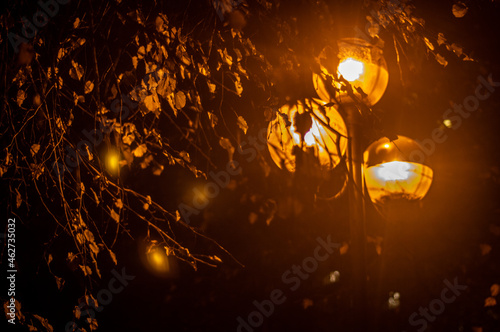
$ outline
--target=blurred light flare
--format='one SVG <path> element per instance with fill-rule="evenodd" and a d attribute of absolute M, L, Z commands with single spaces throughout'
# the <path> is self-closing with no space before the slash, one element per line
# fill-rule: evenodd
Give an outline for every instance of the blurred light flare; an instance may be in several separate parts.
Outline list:
<path fill-rule="evenodd" d="M 395 309 L 399 307 L 400 305 L 400 293 L 398 292 L 390 292 L 389 294 L 388 305 L 389 309 Z"/>
<path fill-rule="evenodd" d="M 364 72 L 364 64 L 360 61 L 356 60 L 352 58 L 347 58 L 339 64 L 338 69 L 338 74 L 343 76 L 347 81 L 352 82 L 358 80 Z"/>
<path fill-rule="evenodd" d="M 110 173 L 114 174 L 118 173 L 119 169 L 120 161 L 120 155 L 118 152 L 114 151 L 109 151 L 106 157 L 106 168 Z"/>
<path fill-rule="evenodd" d="M 334 283 L 339 281 L 340 274 L 339 271 L 335 271 L 330 273 L 329 278 L 330 283 Z"/>
<path fill-rule="evenodd" d="M 452 128 L 452 121 L 449 119 L 445 119 L 443 122 L 444 126 L 448 128 Z"/>
<path fill-rule="evenodd" d="M 168 273 L 170 270 L 170 266 L 169 259 L 164 248 L 158 247 L 152 247 L 147 253 L 147 260 L 151 268 L 157 272 L 162 273 Z"/>

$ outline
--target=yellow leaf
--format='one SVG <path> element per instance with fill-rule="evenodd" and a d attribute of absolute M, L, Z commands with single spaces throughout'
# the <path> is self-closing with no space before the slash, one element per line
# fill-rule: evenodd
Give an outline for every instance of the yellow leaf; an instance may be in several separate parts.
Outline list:
<path fill-rule="evenodd" d="M 16 192 L 16 208 L 19 208 L 20 207 L 22 203 L 22 199 L 21 195 L 17 189 L 15 190 Z"/>
<path fill-rule="evenodd" d="M 175 105 L 177 109 L 181 109 L 185 106 L 186 102 L 186 98 L 185 94 L 181 91 L 178 91 L 175 95 Z"/>
<path fill-rule="evenodd" d="M 463 51 L 463 48 L 460 46 L 454 43 L 451 46 L 451 47 L 453 51 L 457 56 L 461 56 Z"/>
<path fill-rule="evenodd" d="M 85 83 L 84 94 L 88 94 L 89 93 L 93 90 L 94 86 L 94 83 L 90 81 L 88 81 Z"/>
<path fill-rule="evenodd" d="M 164 169 L 164 166 L 162 165 L 160 165 L 156 167 L 155 168 L 153 172 L 153 175 L 160 176 L 162 173 Z"/>
<path fill-rule="evenodd" d="M 237 123 L 239 128 L 246 134 L 248 129 L 248 126 L 246 121 L 242 116 L 238 116 L 238 118 Z"/>
<path fill-rule="evenodd" d="M 211 258 L 211 259 L 220 263 L 222 263 L 222 261 L 218 256 L 214 255 L 209 257 Z"/>
<path fill-rule="evenodd" d="M 81 233 L 77 233 L 76 236 L 76 238 L 79 244 L 83 244 L 85 242 L 85 238 L 84 237 Z"/>
<path fill-rule="evenodd" d="M 151 154 L 149 155 L 145 158 L 144 159 L 140 164 L 141 168 L 144 169 L 148 167 L 153 160 L 153 156 Z"/>
<path fill-rule="evenodd" d="M 435 57 L 439 64 L 444 65 L 442 66 L 446 67 L 448 63 L 446 59 L 441 55 L 437 53 Z"/>
<path fill-rule="evenodd" d="M 161 33 L 162 32 L 165 30 L 164 24 L 164 20 L 159 16 L 158 15 L 155 21 L 156 30 Z"/>
<path fill-rule="evenodd" d="M 191 59 L 190 59 L 185 47 L 181 44 L 179 44 L 176 49 L 176 55 L 185 65 L 189 66 L 191 63 Z"/>
<path fill-rule="evenodd" d="M 227 150 L 229 158 L 231 161 L 235 150 L 231 143 L 231 142 L 229 139 L 221 137 L 219 141 L 220 146 L 226 150 Z"/>
<path fill-rule="evenodd" d="M 93 233 L 89 230 L 87 228 L 84 232 L 85 237 L 88 242 L 92 242 L 94 241 L 94 237 Z"/>
<path fill-rule="evenodd" d="M 429 40 L 429 39 L 424 37 L 424 40 L 428 48 L 433 51 L 434 50 L 434 46 Z"/>
<path fill-rule="evenodd" d="M 114 211 L 114 209 L 111 209 L 110 214 L 113 220 L 114 219 L 118 224 L 120 220 L 120 218 L 119 214 Z"/>
<path fill-rule="evenodd" d="M 495 298 L 493 297 L 489 297 L 487 298 L 486 298 L 485 302 L 484 307 L 495 306 L 496 306 L 497 302 Z"/>
<path fill-rule="evenodd" d="M 73 312 L 75 318 L 78 319 L 79 319 L 81 315 L 81 311 L 79 307 L 80 306 L 75 306 Z"/>
<path fill-rule="evenodd" d="M 84 71 L 83 67 L 79 64 L 72 60 L 72 65 L 74 66 L 70 69 L 69 73 L 71 78 L 75 80 L 81 80 L 82 76 L 83 78 Z"/>
<path fill-rule="evenodd" d="M 99 252 L 99 248 L 96 244 L 92 242 L 92 243 L 89 244 L 89 246 L 93 253 L 97 255 Z"/>
<path fill-rule="evenodd" d="M 234 84 L 235 82 L 235 89 L 238 96 L 242 96 L 241 95 L 243 91 L 243 87 L 241 83 L 239 75 L 236 73 L 234 73 L 235 77 L 236 78 Z"/>
<path fill-rule="evenodd" d="M 108 250 L 109 254 L 114 264 L 117 265 L 117 261 L 115 253 L 113 252 L 109 249 Z"/>
<path fill-rule="evenodd" d="M 144 144 L 142 144 L 137 147 L 137 148 L 132 151 L 133 155 L 138 158 L 142 157 L 147 151 L 147 146 Z"/>
<path fill-rule="evenodd" d="M 207 82 L 207 83 L 209 90 L 210 93 L 214 93 L 216 89 L 216 85 L 209 82 Z"/>
<path fill-rule="evenodd" d="M 83 271 L 84 275 L 84 276 L 91 275 L 92 273 L 92 271 L 89 266 L 83 265 L 79 265 L 80 269 Z"/>
<path fill-rule="evenodd" d="M 26 98 L 26 94 L 25 91 L 21 90 L 18 90 L 17 95 L 17 101 L 16 99 L 18 106 L 21 106 Z"/>
<path fill-rule="evenodd" d="M 445 38 L 443 33 L 439 33 L 438 36 L 438 41 L 437 39 L 438 45 L 443 45 L 441 44 L 446 43 L 446 38 Z"/>
<path fill-rule="evenodd" d="M 56 283 L 59 291 L 61 291 L 64 286 L 65 282 L 65 280 L 59 277 L 55 276 Z"/>
<path fill-rule="evenodd" d="M 453 3 L 452 9 L 453 15 L 458 18 L 461 18 L 465 16 L 468 10 L 468 7 L 462 2 L 458 2 L 454 4 Z"/>
<path fill-rule="evenodd" d="M 159 109 L 160 107 L 160 103 L 158 97 L 156 93 L 154 93 L 154 94 L 146 96 L 144 99 L 144 104 L 149 111 L 153 111 L 153 112 Z"/>
<path fill-rule="evenodd" d="M 145 48 L 144 46 L 140 46 L 138 50 L 137 55 L 138 59 L 143 59 L 145 55 L 146 51 L 145 52 Z"/>
<path fill-rule="evenodd" d="M 37 154 L 40 148 L 40 145 L 38 144 L 33 144 L 31 147 L 30 151 L 32 155 L 33 156 Z"/>
<path fill-rule="evenodd" d="M 123 203 L 121 199 L 117 199 L 115 202 L 115 206 L 119 209 L 122 209 L 123 207 Z"/>
<path fill-rule="evenodd" d="M 491 296 L 495 297 L 496 296 L 500 293 L 500 285 L 498 284 L 493 284 L 490 288 Z"/>
<path fill-rule="evenodd" d="M 53 331 L 53 327 L 48 323 L 48 320 L 38 315 L 34 314 L 33 316 L 37 319 L 39 320 L 42 325 L 48 332 L 52 332 Z"/>

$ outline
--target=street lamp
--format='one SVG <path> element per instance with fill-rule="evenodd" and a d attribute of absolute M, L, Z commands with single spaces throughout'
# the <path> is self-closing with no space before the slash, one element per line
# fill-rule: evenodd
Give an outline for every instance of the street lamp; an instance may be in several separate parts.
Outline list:
<path fill-rule="evenodd" d="M 378 289 L 384 293 L 396 289 L 403 294 L 408 293 L 419 282 L 415 275 L 414 258 L 418 253 L 417 246 L 421 238 L 417 236 L 421 218 L 420 200 L 429 192 L 433 177 L 433 171 L 430 167 L 421 147 L 417 142 L 409 138 L 398 135 L 397 139 L 382 138 L 371 144 L 364 153 L 364 175 L 366 190 L 377 210 L 384 218 L 385 222 L 383 249 L 380 254 L 379 282 Z M 398 273 L 395 273 L 392 266 L 393 262 L 398 262 Z M 389 301 L 398 302 L 395 298 L 390 298 Z M 412 256 L 408 256 L 407 252 L 412 252 Z"/>
<path fill-rule="evenodd" d="M 366 120 L 363 115 L 372 113 L 362 112 L 362 108 L 371 107 L 381 99 L 388 85 L 388 70 L 380 48 L 356 37 L 339 40 L 336 48 L 328 46 L 319 55 L 320 71 L 313 74 L 313 85 L 320 99 L 307 99 L 292 106 L 284 105 L 268 126 L 268 145 L 271 157 L 278 166 L 291 172 L 295 171 L 298 148 L 305 152 L 313 151 L 322 168 L 331 168 L 338 164 L 345 152 L 350 181 L 349 192 L 349 215 L 352 267 L 352 283 L 354 292 L 353 305 L 355 312 L 353 331 L 366 331 L 366 283 L 365 248 L 366 243 L 365 220 L 365 201 L 364 192 L 365 184 L 372 201 L 377 204 L 389 199 L 419 200 L 426 194 L 432 181 L 432 170 L 422 161 L 417 162 L 410 160 L 414 151 L 421 151 L 418 143 L 401 135 L 397 140 L 382 139 L 374 143 L 364 152 L 366 144 L 363 133 L 366 129 Z"/>
<path fill-rule="evenodd" d="M 409 138 L 402 136 L 398 136 L 398 138 L 392 141 L 387 138 L 382 138 L 370 145 L 366 150 L 364 154 L 364 169 L 366 188 L 371 199 L 376 204 L 381 204 L 390 199 L 420 200 L 426 195 L 431 185 L 433 177 L 433 171 L 427 164 L 427 160 L 419 160 L 417 163 L 412 156 L 417 152 L 422 151 L 422 147 L 415 141 Z"/>
<path fill-rule="evenodd" d="M 291 106 L 287 105 L 282 106 L 277 113 L 275 118 L 271 121 L 268 127 L 268 138 L 267 142 L 271 157 L 278 167 L 282 168 L 284 166 L 288 171 L 293 172 L 296 170 L 296 149 L 300 149 L 305 152 L 311 150 L 323 169 L 330 169 L 336 166 L 340 161 L 346 150 L 347 144 L 347 133 L 346 126 L 341 116 L 333 106 L 326 107 L 323 101 L 316 99 L 306 99 Z"/>
<path fill-rule="evenodd" d="M 382 50 L 378 47 L 358 38 L 345 38 L 338 41 L 337 45 L 338 53 L 333 47 L 329 46 L 325 47 L 319 56 L 320 73 L 313 73 L 313 83 L 318 96 L 325 101 L 336 100 L 341 104 L 345 104 L 355 102 L 361 102 L 368 106 L 372 106 L 378 102 L 383 95 L 387 86 L 389 77 L 386 63 L 384 59 Z M 346 81 L 351 85 L 352 92 L 346 82 Z"/>
<path fill-rule="evenodd" d="M 383 95 L 388 85 L 388 72 L 381 48 L 357 38 L 346 38 L 338 41 L 336 49 L 328 46 L 319 54 L 320 73 L 313 73 L 313 85 L 319 97 L 326 101 L 336 103 L 346 122 L 348 135 L 347 162 L 350 177 L 349 196 L 349 222 L 350 228 L 352 275 L 351 279 L 354 293 L 353 300 L 353 308 L 355 315 L 353 331 L 366 331 L 366 275 L 365 252 L 366 243 L 364 185 L 363 178 L 363 153 L 365 145 L 362 135 L 366 127 L 360 107 L 370 107 L 377 103 Z"/>

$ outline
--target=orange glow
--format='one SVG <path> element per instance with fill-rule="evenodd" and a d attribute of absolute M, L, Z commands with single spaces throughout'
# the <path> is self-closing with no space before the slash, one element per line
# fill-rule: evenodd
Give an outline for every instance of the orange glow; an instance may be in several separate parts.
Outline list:
<path fill-rule="evenodd" d="M 164 248 L 156 247 L 150 249 L 150 250 L 147 254 L 147 260 L 151 268 L 155 271 L 161 273 L 167 273 L 171 270 L 170 269 L 169 259 L 166 253 Z"/>
<path fill-rule="evenodd" d="M 388 198 L 402 198 L 410 200 L 418 200 L 423 198 L 427 193 L 430 188 L 433 177 L 433 171 L 429 166 L 420 163 L 409 161 L 408 158 L 415 151 L 422 148 L 417 142 L 403 136 L 399 136 L 397 140 L 391 141 L 385 138 L 371 144 L 365 152 L 364 157 L 365 161 L 364 174 L 366 187 L 371 199 L 375 203 L 379 203 Z"/>
<path fill-rule="evenodd" d="M 169 251 L 168 247 L 159 243 L 155 240 L 151 240 L 148 238 L 138 241 L 138 247 L 139 257 L 144 267 L 149 273 L 162 278 L 179 278 L 179 268 L 177 259 L 174 254 Z"/>
<path fill-rule="evenodd" d="M 334 53 L 333 47 L 327 47 L 320 53 L 319 58 L 321 73 L 313 73 L 313 83 L 318 96 L 325 101 L 331 101 L 333 97 L 342 103 L 354 102 L 352 96 L 344 89 L 342 89 L 344 84 L 334 80 L 332 81 L 333 89 L 327 88 L 326 83 L 332 80 L 328 78 L 333 76 L 335 68 L 331 68 L 332 64 L 336 63 L 335 57 L 338 57 L 337 75 L 343 77 L 352 85 L 354 96 L 361 101 L 371 106 L 377 103 L 383 95 L 388 84 L 389 77 L 386 63 L 383 57 L 381 49 L 360 39 L 354 38 L 348 38 L 338 41 L 338 53 Z M 330 91 L 336 91 L 336 96 L 330 96 Z M 360 94 L 356 89 L 361 89 L 365 94 Z"/>
<path fill-rule="evenodd" d="M 422 199 L 428 191 L 432 182 L 433 172 L 429 167 L 424 165 L 415 163 L 394 161 L 371 167 L 365 170 L 365 175 L 366 185 L 373 201 L 378 201 L 387 196 L 400 196 L 409 199 Z"/>
<path fill-rule="evenodd" d="M 360 77 L 364 72 L 364 66 L 362 62 L 354 59 L 352 58 L 347 58 L 340 63 L 338 67 L 338 74 L 344 77 L 347 81 L 352 82 L 358 80 Z"/>
<path fill-rule="evenodd" d="M 347 130 L 344 122 L 342 118 L 335 108 L 331 107 L 324 107 L 325 114 L 320 110 L 319 105 L 325 105 L 323 101 L 316 99 L 312 100 L 305 100 L 307 107 L 304 107 L 303 102 L 299 102 L 291 107 L 287 105 L 281 107 L 275 119 L 270 122 L 268 129 L 268 146 L 270 154 L 274 162 L 281 168 L 283 164 L 288 171 L 294 172 L 296 167 L 295 160 L 295 156 L 293 152 L 294 146 L 302 147 L 304 151 L 308 148 L 312 148 L 322 167 L 327 169 L 332 168 L 338 164 L 347 147 Z M 311 114 L 311 127 L 308 132 L 304 135 L 303 146 L 301 140 L 301 135 L 298 133 L 294 122 L 296 113 L 302 114 L 306 112 L 306 108 Z M 284 118 L 287 118 L 291 125 L 288 126 Z M 336 141 L 340 148 L 340 152 L 337 146 Z M 336 134 L 340 132 L 340 137 Z"/>
<path fill-rule="evenodd" d="M 448 128 L 452 128 L 452 121 L 449 119 L 445 119 L 443 122 L 444 125 Z"/>
<path fill-rule="evenodd" d="M 110 174 L 117 174 L 119 170 L 120 156 L 118 152 L 112 151 L 111 150 L 106 157 L 106 168 Z"/>

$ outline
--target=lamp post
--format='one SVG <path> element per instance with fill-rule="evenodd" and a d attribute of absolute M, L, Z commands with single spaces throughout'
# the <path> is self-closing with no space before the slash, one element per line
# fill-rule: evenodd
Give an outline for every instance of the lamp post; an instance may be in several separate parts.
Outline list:
<path fill-rule="evenodd" d="M 404 295 L 409 294 L 417 287 L 419 270 L 415 268 L 414 262 L 419 260 L 419 252 L 418 247 L 422 240 L 419 235 L 420 215 L 420 202 L 429 191 L 433 177 L 433 172 L 429 165 L 429 161 L 422 152 L 422 147 L 415 140 L 399 135 L 398 138 L 392 141 L 387 138 L 382 138 L 371 144 L 364 153 L 364 167 L 366 190 L 371 200 L 385 219 L 384 246 L 380 257 L 379 274 L 379 288 L 385 296 L 390 292 L 398 292 L 402 297 L 402 312 L 417 307 L 419 303 L 412 303 L 410 298 L 406 299 Z"/>
<path fill-rule="evenodd" d="M 363 139 L 364 119 L 362 112 L 379 101 L 383 95 L 388 83 L 388 72 L 386 63 L 381 49 L 363 40 L 355 38 L 346 38 L 338 41 L 336 49 L 327 46 L 319 55 L 320 73 L 313 73 L 313 83 L 317 93 L 321 98 L 338 104 L 347 124 L 348 138 L 347 161 L 350 175 L 349 198 L 349 209 L 350 241 L 353 299 L 354 331 L 364 331 L 366 327 L 366 276 L 365 249 L 366 243 L 364 190 L 363 173 L 363 153 L 365 143 Z"/>
<path fill-rule="evenodd" d="M 383 139 L 374 143 L 364 152 L 367 141 L 363 134 L 365 127 L 365 114 L 369 114 L 371 106 L 378 102 L 383 95 L 388 83 L 388 73 L 387 66 L 380 48 L 360 39 L 349 38 L 338 41 L 336 47 L 326 47 L 319 55 L 320 72 L 313 74 L 313 85 L 321 100 L 307 99 L 291 107 L 285 105 L 268 127 L 268 146 L 272 158 L 278 166 L 291 172 L 295 172 L 297 157 L 303 152 L 312 151 L 322 168 L 331 168 L 340 162 L 341 155 L 347 154 L 347 165 L 349 173 L 349 201 L 350 249 L 352 261 L 353 315 L 353 324 L 351 331 L 366 331 L 366 281 L 365 246 L 366 242 L 365 223 L 365 180 L 368 192 L 373 202 L 378 203 L 397 197 L 407 199 L 420 199 L 428 192 L 432 178 L 432 171 L 427 165 L 410 161 L 411 149 L 419 148 L 417 143 L 405 137 L 400 137 L 394 141 Z"/>

